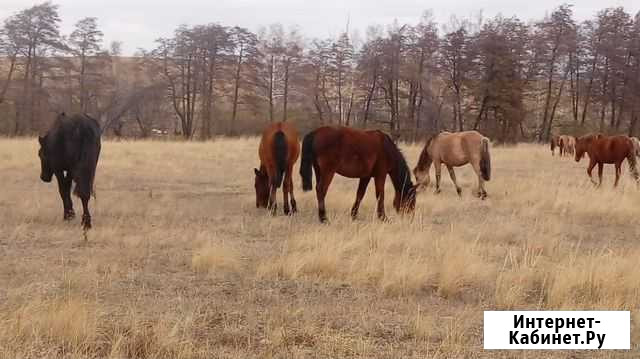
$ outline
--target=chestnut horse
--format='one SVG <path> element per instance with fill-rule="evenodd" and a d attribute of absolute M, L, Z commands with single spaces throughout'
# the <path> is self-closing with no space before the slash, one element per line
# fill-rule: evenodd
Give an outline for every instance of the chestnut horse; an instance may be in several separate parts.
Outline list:
<path fill-rule="evenodd" d="M 267 208 L 275 215 L 277 207 L 276 200 L 276 190 L 284 183 L 283 189 L 284 211 L 286 215 L 297 212 L 297 208 L 295 198 L 293 192 L 292 173 L 293 167 L 298 158 L 300 150 L 299 140 L 297 130 L 290 124 L 283 122 L 279 122 L 271 125 L 264 130 L 262 136 L 258 152 L 260 160 L 260 169 L 254 169 L 255 177 L 256 207 L 261 208 Z M 291 213 L 289 205 L 289 194 L 291 197 Z"/>
<path fill-rule="evenodd" d="M 587 173 L 594 184 L 595 182 L 592 178 L 592 171 L 596 164 L 598 165 L 599 187 L 602 182 L 603 164 L 615 164 L 615 180 L 614 187 L 617 186 L 620 175 L 622 162 L 627 159 L 632 177 L 637 181 L 640 177 L 637 170 L 633 144 L 631 140 L 626 136 L 607 136 L 600 134 L 591 134 L 578 138 L 576 141 L 575 158 L 576 162 L 580 161 L 586 151 L 590 160 Z"/>
<path fill-rule="evenodd" d="M 305 136 L 303 141 L 300 174 L 302 178 L 302 187 L 304 191 L 312 190 L 312 172 L 315 171 L 316 179 L 316 190 L 319 218 L 321 222 L 326 222 L 325 197 L 335 173 L 345 177 L 360 179 L 355 201 L 351 211 L 352 220 L 356 218 L 360 204 L 370 180 L 374 178 L 377 201 L 377 214 L 379 219 L 386 220 L 384 205 L 384 189 L 386 176 L 389 175 L 395 189 L 394 207 L 400 214 L 413 213 L 415 205 L 415 188 L 411 179 L 411 173 L 401 152 L 388 135 L 380 131 L 368 131 L 358 130 L 346 127 L 320 127 Z"/>
<path fill-rule="evenodd" d="M 417 165 L 414 169 L 414 175 L 421 186 L 428 186 L 430 181 L 429 172 L 432 163 L 434 163 L 436 179 L 436 193 L 440 193 L 441 168 L 441 164 L 445 164 L 459 196 L 462 192 L 461 188 L 457 184 L 454 167 L 459 167 L 470 163 L 478 177 L 478 189 L 477 194 L 481 199 L 485 199 L 487 195 L 484 185 L 484 181 L 489 181 L 491 176 L 491 164 L 489 148 L 489 139 L 485 137 L 477 131 L 465 131 L 456 133 L 444 132 L 440 133 L 428 139 L 422 151 Z"/>

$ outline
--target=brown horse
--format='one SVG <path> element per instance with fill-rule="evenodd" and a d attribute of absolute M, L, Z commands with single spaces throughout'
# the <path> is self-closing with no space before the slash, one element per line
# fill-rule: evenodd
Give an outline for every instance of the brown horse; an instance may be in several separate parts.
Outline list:
<path fill-rule="evenodd" d="M 277 207 L 276 200 L 276 189 L 280 187 L 284 180 L 283 192 L 284 206 L 284 214 L 290 215 L 289 198 L 289 194 L 291 197 L 291 209 L 292 213 L 298 212 L 295 199 L 293 192 L 292 173 L 293 167 L 298 158 L 300 150 L 299 140 L 297 131 L 291 124 L 280 122 L 271 125 L 264 130 L 262 136 L 258 152 L 260 160 L 260 169 L 254 169 L 255 177 L 256 207 L 261 208 L 267 208 L 275 215 Z"/>
<path fill-rule="evenodd" d="M 555 148 L 558 147 L 559 147 L 560 141 L 560 136 L 554 135 L 551 138 L 550 144 L 550 148 L 553 156 L 555 155 Z"/>
<path fill-rule="evenodd" d="M 620 175 L 622 162 L 627 159 L 632 177 L 638 182 L 639 176 L 636 166 L 636 162 L 633 145 L 632 141 L 626 136 L 605 136 L 601 134 L 590 134 L 576 139 L 575 161 L 579 163 L 585 152 L 588 153 L 590 160 L 587 173 L 594 184 L 595 182 L 592 178 L 592 171 L 596 164 L 598 165 L 599 187 L 602 182 L 603 164 L 615 164 L 615 180 L 614 187 L 617 186 Z"/>
<path fill-rule="evenodd" d="M 477 194 L 480 198 L 485 199 L 487 194 L 484 188 L 484 181 L 489 181 L 491 173 L 491 165 L 489 147 L 489 139 L 485 137 L 476 131 L 465 131 L 456 133 L 443 132 L 429 138 L 421 153 L 418 164 L 414 169 L 415 178 L 421 185 L 426 187 L 430 183 L 429 171 L 431 164 L 434 164 L 436 176 L 436 193 L 440 193 L 441 167 L 444 163 L 456 188 L 458 195 L 461 195 L 462 191 L 457 183 L 455 173 L 453 168 L 462 166 L 470 163 L 478 177 L 478 190 Z"/>
<path fill-rule="evenodd" d="M 356 218 L 360 204 L 370 180 L 374 178 L 377 201 L 377 215 L 382 220 L 386 220 L 384 205 L 384 190 L 386 175 L 390 176 L 395 189 L 394 208 L 400 213 L 412 213 L 415 206 L 415 188 L 411 179 L 411 174 L 404 157 L 389 135 L 379 131 L 365 131 L 344 127 L 321 127 L 306 135 L 303 141 L 300 173 L 302 178 L 304 191 L 312 190 L 312 172 L 315 171 L 316 179 L 316 189 L 319 218 L 321 222 L 326 222 L 325 197 L 335 173 L 345 177 L 360 179 L 355 202 L 351 211 L 352 219 Z"/>

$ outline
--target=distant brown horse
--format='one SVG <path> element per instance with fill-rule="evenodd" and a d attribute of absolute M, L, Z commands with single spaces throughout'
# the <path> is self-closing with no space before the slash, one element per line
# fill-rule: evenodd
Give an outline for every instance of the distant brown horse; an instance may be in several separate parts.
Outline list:
<path fill-rule="evenodd" d="M 592 171 L 596 164 L 598 165 L 598 175 L 599 179 L 598 186 L 602 184 L 603 164 L 615 164 L 615 180 L 614 187 L 617 186 L 620 175 L 622 162 L 627 159 L 632 177 L 638 182 L 639 176 L 636 163 L 632 141 L 626 136 L 607 136 L 600 134 L 590 134 L 576 139 L 575 161 L 579 163 L 585 152 L 588 153 L 590 161 L 587 172 L 591 180 L 595 183 L 592 178 Z"/>
<path fill-rule="evenodd" d="M 411 179 L 411 174 L 404 157 L 392 140 L 390 136 L 380 131 L 365 131 L 344 127 L 321 127 L 306 135 L 303 141 L 300 173 L 302 178 L 304 191 L 312 190 L 312 172 L 315 171 L 316 179 L 316 189 L 319 218 L 321 222 L 326 222 L 325 197 L 335 173 L 350 178 L 360 178 L 355 202 L 351 211 L 352 219 L 356 218 L 360 204 L 370 180 L 374 178 L 377 201 L 377 215 L 382 220 L 386 220 L 384 205 L 384 190 L 386 175 L 390 176 L 395 189 L 394 208 L 400 213 L 413 213 L 415 205 L 415 188 Z"/>
<path fill-rule="evenodd" d="M 254 169 L 255 177 L 256 207 L 261 208 L 268 208 L 274 215 L 277 209 L 276 198 L 276 189 L 280 187 L 284 181 L 283 191 L 284 207 L 284 213 L 288 215 L 297 211 L 297 207 L 293 191 L 292 174 L 293 166 L 297 160 L 299 155 L 300 149 L 299 139 L 297 131 L 291 124 L 280 122 L 271 125 L 264 130 L 259 147 L 260 169 Z M 289 194 L 291 197 L 291 213 L 289 205 Z"/>
<path fill-rule="evenodd" d="M 430 182 L 429 171 L 431 164 L 434 164 L 436 176 L 436 193 L 440 193 L 441 168 L 441 164 L 445 164 L 459 196 L 462 191 L 457 183 L 454 168 L 470 163 L 478 177 L 478 190 L 477 195 L 482 199 L 486 198 L 487 194 L 484 188 L 484 181 L 490 181 L 491 167 L 489 147 L 489 139 L 483 136 L 478 131 L 465 131 L 456 133 L 443 132 L 430 138 L 427 142 L 422 151 L 417 165 L 414 170 L 417 181 L 423 186 L 427 186 Z"/>
<path fill-rule="evenodd" d="M 554 135 L 551 137 L 550 144 L 550 148 L 553 156 L 555 155 L 555 151 L 556 147 L 559 147 L 560 141 L 560 136 Z"/>

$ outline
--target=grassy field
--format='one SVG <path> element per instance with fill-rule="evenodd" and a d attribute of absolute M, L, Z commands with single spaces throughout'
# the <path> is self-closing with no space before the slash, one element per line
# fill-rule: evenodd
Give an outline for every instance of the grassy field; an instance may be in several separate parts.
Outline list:
<path fill-rule="evenodd" d="M 612 189 L 613 168 L 605 168 L 605 186 L 595 190 L 584 172 L 587 164 L 551 156 L 546 147 L 531 145 L 492 149 L 493 179 L 487 185 L 489 198 L 483 202 L 471 195 L 477 179 L 469 167 L 457 170 L 464 197 L 458 198 L 445 170 L 443 174 L 443 192 L 435 196 L 432 187 L 419 195 L 414 221 L 395 215 L 391 205 L 393 191 L 388 180 L 386 208 L 392 222 L 383 224 L 375 218 L 373 184 L 369 189 L 356 222 L 348 217 L 358 181 L 336 177 L 326 200 L 330 225 L 318 224 L 315 192 L 301 193 L 297 172 L 294 179 L 299 212 L 295 217 L 283 217 L 281 199 L 277 218 L 255 208 L 253 169 L 257 164 L 257 138 L 193 143 L 131 142 L 104 142 L 96 180 L 97 201 L 92 200 L 94 228 L 84 241 L 79 218 L 70 223 L 62 221 L 62 205 L 55 185 L 40 182 L 36 139 L 0 139 L 0 358 L 70 357 L 121 358 L 403 358 L 583 358 L 638 357 L 640 333 L 634 324 L 640 316 L 640 190 L 628 177 L 626 163 L 620 188 Z M 632 351 L 578 352 L 482 351 L 482 314 L 486 309 L 632 309 Z M 417 146 L 402 146 L 410 166 L 415 165 L 420 150 Z M 74 198 L 76 213 L 82 212 L 80 202 Z"/>

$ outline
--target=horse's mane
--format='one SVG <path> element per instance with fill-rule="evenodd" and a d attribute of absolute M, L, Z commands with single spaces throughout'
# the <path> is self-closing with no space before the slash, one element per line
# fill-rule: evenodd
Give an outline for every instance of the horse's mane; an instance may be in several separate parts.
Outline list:
<path fill-rule="evenodd" d="M 405 195 L 411 192 L 413 186 L 410 169 L 402 152 L 393 141 L 388 134 L 383 133 L 384 137 L 384 141 L 383 141 L 385 152 L 390 155 L 394 163 L 393 164 L 396 169 L 395 174 L 390 176 L 395 189 Z"/>

